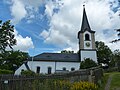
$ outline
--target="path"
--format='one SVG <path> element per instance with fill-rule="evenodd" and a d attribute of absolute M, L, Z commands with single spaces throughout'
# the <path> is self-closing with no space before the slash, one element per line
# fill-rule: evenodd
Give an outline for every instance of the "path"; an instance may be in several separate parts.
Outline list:
<path fill-rule="evenodd" d="M 114 75 L 110 75 L 107 81 L 107 83 L 105 87 L 105 90 L 110 90 L 110 85 L 112 80 L 112 76 Z"/>

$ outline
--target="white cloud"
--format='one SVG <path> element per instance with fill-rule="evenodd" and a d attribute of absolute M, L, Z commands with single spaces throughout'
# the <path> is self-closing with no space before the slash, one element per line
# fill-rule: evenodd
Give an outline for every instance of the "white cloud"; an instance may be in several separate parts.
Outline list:
<path fill-rule="evenodd" d="M 44 29 L 40 35 L 41 37 L 42 35 L 45 40 L 49 35 L 49 33 L 45 30 Z"/>
<path fill-rule="evenodd" d="M 50 24 L 50 28 L 48 31 L 44 30 L 40 35 L 44 38 L 44 43 L 56 45 L 55 46 L 66 48 L 70 48 L 73 50 L 77 50 L 78 48 L 77 32 L 80 30 L 81 26 L 82 17 L 83 11 L 82 13 L 84 1 L 86 4 L 86 10 L 89 22 L 92 29 L 96 31 L 96 40 L 103 41 L 113 49 L 113 45 L 116 46 L 114 49 L 119 48 L 120 48 L 117 44 L 113 44 L 111 45 L 109 42 L 110 41 L 113 39 L 118 38 L 113 34 L 116 34 L 113 29 L 118 28 L 120 28 L 120 17 L 118 16 L 120 12 L 120 7 L 117 12 L 115 12 L 112 10 L 118 6 L 118 1 L 116 0 L 46 0 L 48 1 L 40 0 L 12 0 L 11 10 L 11 14 L 13 17 L 13 22 L 16 24 L 23 19 L 26 18 L 28 23 L 30 23 L 33 21 L 30 19 L 36 18 L 35 13 L 36 12 L 38 12 L 40 5 L 44 3 L 46 8 L 45 13 L 49 19 Z M 55 8 L 60 9 L 59 12 L 55 13 L 53 11 Z M 30 42 L 31 41 L 30 38 L 25 37 L 24 39 L 28 38 Z M 106 34 L 102 32 L 106 31 L 107 30 Z"/>
<path fill-rule="evenodd" d="M 15 37 L 17 41 L 17 45 L 13 46 L 14 50 L 19 50 L 23 51 L 28 52 L 30 48 L 34 48 L 34 46 L 31 38 L 29 37 L 25 37 L 25 38 L 18 34 L 18 33 L 15 29 Z"/>
<path fill-rule="evenodd" d="M 11 0 L 12 3 L 10 3 L 11 7 L 10 9 L 11 13 L 12 17 L 13 15 L 12 22 L 15 24 L 19 23 L 22 19 L 27 19 L 29 24 L 31 22 L 31 18 L 32 19 L 36 17 L 34 15 L 36 11 L 37 14 L 38 10 L 38 9 L 43 2 L 42 0 Z M 8 3 L 8 1 L 4 1 L 7 3 Z"/>
<path fill-rule="evenodd" d="M 13 4 L 11 7 L 11 15 L 13 16 L 13 20 L 12 20 L 14 24 L 17 24 L 21 19 L 25 18 L 25 17 L 27 13 L 26 8 L 25 10 L 25 6 L 21 0 L 12 0 Z"/>
<path fill-rule="evenodd" d="M 58 13 L 54 13 L 53 15 L 53 9 L 55 6 L 55 4 L 47 4 L 46 7 L 46 14 L 49 16 L 50 20 L 50 28 L 47 32 L 46 30 L 45 32 L 50 35 L 46 38 L 43 39 L 45 39 L 44 42 L 48 44 L 52 44 L 57 46 L 61 46 L 64 48 L 68 47 L 71 48 L 73 49 L 71 50 L 76 50 L 78 49 L 78 45 L 77 34 L 81 27 L 81 23 L 82 19 L 83 9 L 82 5 L 86 2 L 86 10 L 89 22 L 92 29 L 96 31 L 96 40 L 101 41 L 103 41 L 113 49 L 117 49 L 120 48 L 120 46 L 115 45 L 115 44 L 110 44 L 109 42 L 114 39 L 116 38 L 115 33 L 113 29 L 116 28 L 120 28 L 120 18 L 118 15 L 120 12 L 120 11 L 114 12 L 113 9 L 114 8 L 118 6 L 118 2 L 115 0 L 78 0 L 61 0 L 62 3 L 64 3 L 62 7 L 58 7 L 60 8 L 60 11 Z M 40 34 L 43 36 L 44 38 L 44 34 Z M 113 48 L 114 45 L 117 46 Z M 44 32 L 45 31 L 41 32 L 44 33 Z M 112 4 L 114 5 L 111 5 Z M 106 33 L 103 33 L 104 32 Z"/>
<path fill-rule="evenodd" d="M 37 8 L 45 1 L 43 0 L 22 0 L 22 3 L 23 1 L 25 5 L 29 5 L 34 7 Z"/>

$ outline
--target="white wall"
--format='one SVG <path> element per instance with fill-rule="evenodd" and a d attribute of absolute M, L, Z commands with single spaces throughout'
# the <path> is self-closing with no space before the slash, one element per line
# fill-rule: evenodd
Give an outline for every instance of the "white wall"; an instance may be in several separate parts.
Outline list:
<path fill-rule="evenodd" d="M 52 73 L 56 72 L 55 71 L 55 63 L 54 62 L 50 62 L 38 61 L 30 61 L 29 60 L 28 65 L 30 69 L 31 70 L 35 72 L 36 72 L 37 67 L 39 66 L 40 68 L 40 73 L 48 73 L 48 67 L 51 67 L 52 69 Z"/>
<path fill-rule="evenodd" d="M 82 61 L 87 58 L 90 58 L 96 62 L 97 62 L 97 58 L 96 51 L 81 51 L 81 59 Z"/>
<path fill-rule="evenodd" d="M 39 68 L 40 66 L 40 73 L 42 73 L 47 74 L 48 72 L 48 67 L 51 67 L 52 69 L 52 73 L 54 73 L 56 69 L 57 70 L 63 70 L 63 67 L 67 68 L 65 69 L 71 71 L 71 68 L 75 68 L 75 70 L 79 70 L 80 64 L 79 62 L 51 62 L 37 61 L 28 61 L 28 65 L 30 69 L 31 70 L 35 72 L 36 72 L 38 66 Z M 19 75 L 22 69 L 26 70 L 26 68 L 24 64 L 19 68 L 19 69 L 14 72 L 16 73 L 14 74 Z"/>
<path fill-rule="evenodd" d="M 20 75 L 21 70 L 24 69 L 22 70 L 27 70 L 24 64 L 23 64 L 15 71 L 15 75 Z"/>
<path fill-rule="evenodd" d="M 71 71 L 71 68 L 75 68 L 75 70 L 79 70 L 80 66 L 80 63 L 78 62 L 74 63 L 76 62 L 57 62 L 56 65 L 56 67 L 57 65 L 56 70 L 63 70 L 63 67 L 67 68 L 65 69 Z"/>

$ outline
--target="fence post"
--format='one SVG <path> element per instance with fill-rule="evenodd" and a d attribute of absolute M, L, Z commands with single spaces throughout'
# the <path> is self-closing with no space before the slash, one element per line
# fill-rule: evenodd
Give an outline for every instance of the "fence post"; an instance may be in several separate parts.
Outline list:
<path fill-rule="evenodd" d="M 92 69 L 88 72 L 90 72 L 90 75 L 88 75 L 88 81 L 92 83 L 93 83 L 95 78 L 94 73 L 94 71 Z"/>

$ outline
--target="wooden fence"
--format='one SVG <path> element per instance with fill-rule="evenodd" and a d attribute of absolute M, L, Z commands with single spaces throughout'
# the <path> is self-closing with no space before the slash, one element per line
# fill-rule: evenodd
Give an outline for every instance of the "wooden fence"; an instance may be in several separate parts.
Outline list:
<path fill-rule="evenodd" d="M 69 80 L 72 84 L 72 82 L 81 81 L 87 81 L 97 83 L 100 79 L 101 81 L 102 75 L 103 77 L 103 72 L 101 68 L 99 67 L 95 67 L 93 68 L 87 69 L 75 71 L 64 73 L 52 74 L 48 75 L 32 76 L 23 76 L 7 75 L 0 75 L 0 90 L 41 90 L 40 88 L 44 86 L 43 84 L 45 83 L 43 83 L 45 80 L 54 80 L 52 79 L 57 80 L 55 79 Z M 43 90 L 47 90 L 49 89 L 45 89 Z M 53 81 L 49 81 L 51 82 Z"/>

